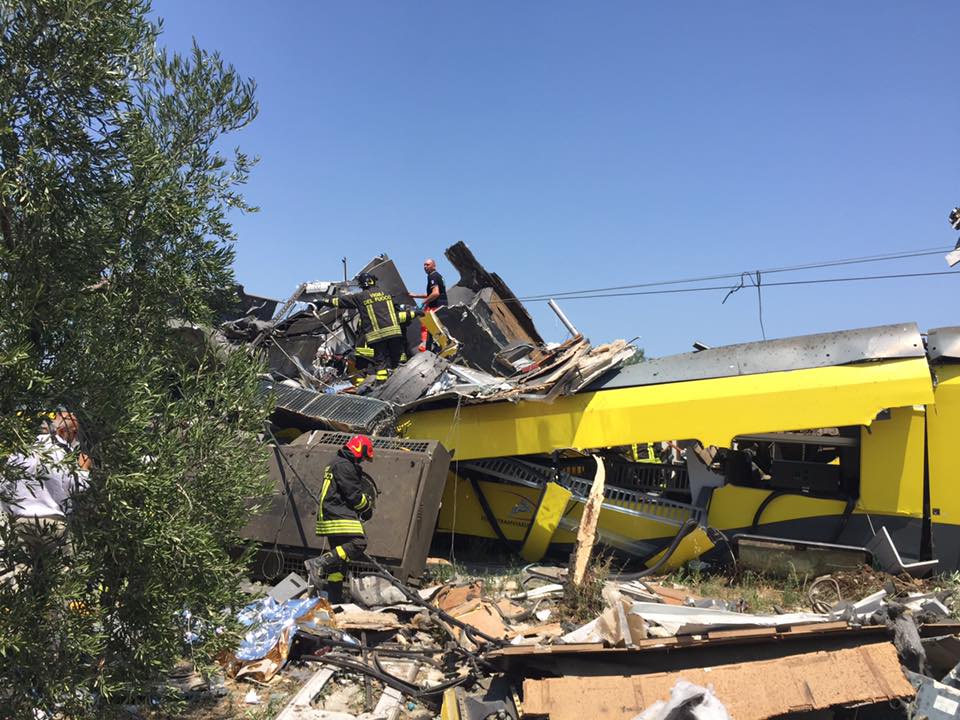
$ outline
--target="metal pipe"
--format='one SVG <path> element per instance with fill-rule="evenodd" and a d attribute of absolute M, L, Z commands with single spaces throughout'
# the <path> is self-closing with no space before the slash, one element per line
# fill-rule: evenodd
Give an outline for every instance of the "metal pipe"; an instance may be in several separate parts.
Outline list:
<path fill-rule="evenodd" d="M 575 337 L 579 336 L 580 334 L 576 328 L 572 323 L 565 315 L 553 298 L 548 300 L 548 306 L 552 309 L 566 329 Z"/>

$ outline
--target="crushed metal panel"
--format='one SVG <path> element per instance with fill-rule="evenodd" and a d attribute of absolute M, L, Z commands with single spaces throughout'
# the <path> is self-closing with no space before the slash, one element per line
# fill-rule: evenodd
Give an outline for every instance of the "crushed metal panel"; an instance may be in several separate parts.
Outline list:
<path fill-rule="evenodd" d="M 934 401 L 931 379 L 926 357 L 907 359 L 628 388 L 578 394 L 557 399 L 551 404 L 498 402 L 409 413 L 409 436 L 438 439 L 453 447 L 457 460 L 549 453 L 558 448 L 589 449 L 631 444 L 640 439 L 657 437 L 697 439 L 705 446 L 729 447 L 734 436 L 779 430 L 871 424 L 879 411 L 886 408 L 928 404 Z"/>
<path fill-rule="evenodd" d="M 290 414 L 291 425 L 315 427 L 317 423 L 336 429 L 352 431 L 374 432 L 381 428 L 386 429 L 391 425 L 395 413 L 391 404 L 377 399 L 347 394 L 337 394 L 321 393 L 264 380 L 261 384 L 262 395 L 274 395 L 275 411 L 278 415 Z"/>
<path fill-rule="evenodd" d="M 612 373 L 589 387 L 588 391 L 767 373 L 841 365 L 873 360 L 921 357 L 925 355 L 923 341 L 916 323 L 906 323 L 727 346 L 647 360 Z"/>
<path fill-rule="evenodd" d="M 934 328 L 928 332 L 927 341 L 928 347 L 927 351 L 931 362 L 946 359 L 955 360 L 960 358 L 960 326 Z"/>
<path fill-rule="evenodd" d="M 372 392 L 373 397 L 398 405 L 403 405 L 421 397 L 449 367 L 449 362 L 431 352 L 421 352 L 395 370 L 386 382 Z"/>
<path fill-rule="evenodd" d="M 479 316 L 470 308 L 459 305 L 439 307 L 434 313 L 442 324 L 447 334 L 458 343 L 457 358 L 465 364 L 475 369 L 496 374 L 511 373 L 513 368 L 498 361 L 499 352 L 506 346 L 505 340 L 502 344 L 484 324 Z"/>
<path fill-rule="evenodd" d="M 434 530 L 450 459 L 448 452 L 440 443 L 373 437 L 376 459 L 368 468 L 381 493 L 372 519 L 365 524 L 370 554 L 394 570 L 402 580 L 423 570 Z M 343 433 L 317 432 L 304 444 L 273 446 L 267 469 L 275 489 L 269 507 L 261 514 L 253 518 L 241 532 L 242 537 L 262 543 L 269 549 L 276 544 L 295 549 L 287 552 L 301 561 L 304 553 L 312 555 L 324 549 L 324 540 L 315 534 L 317 503 L 323 481 L 324 469 L 351 435 Z"/>
<path fill-rule="evenodd" d="M 502 279 L 496 274 L 489 273 L 478 261 L 465 243 L 459 242 L 446 249 L 445 256 L 461 275 L 457 285 L 477 291 L 491 287 L 502 302 L 504 310 L 509 312 L 530 341 L 541 346 L 544 342 L 537 331 L 532 319 L 522 304 Z"/>
<path fill-rule="evenodd" d="M 762 720 L 793 712 L 806 712 L 841 705 L 885 702 L 913 696 L 914 690 L 901 670 L 896 650 L 891 643 L 878 643 L 851 649 L 810 653 L 772 660 L 691 669 L 679 672 L 629 676 L 568 677 L 524 681 L 524 715 L 548 716 L 552 720 L 583 720 L 585 706 L 590 708 L 589 717 L 605 720 L 630 720 L 655 702 L 669 699 L 672 688 L 681 679 L 711 689 L 735 720 Z"/>

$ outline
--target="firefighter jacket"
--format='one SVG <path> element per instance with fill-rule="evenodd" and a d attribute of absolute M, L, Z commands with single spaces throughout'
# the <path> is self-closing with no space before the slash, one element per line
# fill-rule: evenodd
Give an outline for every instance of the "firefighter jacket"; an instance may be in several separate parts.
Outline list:
<path fill-rule="evenodd" d="M 333 298 L 328 302 L 334 307 L 354 309 L 360 314 L 361 330 L 365 335 L 365 344 L 370 344 L 391 338 L 402 336 L 401 322 L 392 297 L 388 294 L 379 290 L 373 289 Z"/>
<path fill-rule="evenodd" d="M 325 468 L 317 514 L 316 535 L 364 535 L 363 526 L 359 518 L 368 515 L 376 498 L 367 494 L 370 490 L 358 463 L 340 455 Z"/>
<path fill-rule="evenodd" d="M 422 311 L 410 310 L 401 310 L 396 312 L 397 319 L 401 327 L 404 327 L 418 317 L 422 315 Z M 373 360 L 375 353 L 373 349 L 369 345 L 367 340 L 363 344 L 359 344 L 355 349 L 356 355 L 367 360 Z M 405 348 L 401 357 L 401 362 L 407 361 Z"/>

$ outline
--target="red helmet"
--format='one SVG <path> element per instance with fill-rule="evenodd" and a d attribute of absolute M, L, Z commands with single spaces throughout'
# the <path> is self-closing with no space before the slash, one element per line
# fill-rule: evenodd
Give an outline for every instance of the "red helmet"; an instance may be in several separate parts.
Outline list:
<path fill-rule="evenodd" d="M 345 443 L 344 448 L 350 456 L 358 460 L 364 460 L 362 459 L 372 460 L 374 456 L 374 448 L 372 440 L 367 435 L 356 435 Z"/>

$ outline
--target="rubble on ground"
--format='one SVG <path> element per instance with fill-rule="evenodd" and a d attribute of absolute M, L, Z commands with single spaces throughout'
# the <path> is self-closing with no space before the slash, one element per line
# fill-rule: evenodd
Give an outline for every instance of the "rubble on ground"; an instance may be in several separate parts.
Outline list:
<path fill-rule="evenodd" d="M 351 602 L 332 606 L 296 577 L 255 589 L 262 594 L 240 613 L 250 630 L 234 657 L 224 660 L 231 696 L 262 704 L 284 689 L 272 706 L 281 720 L 434 718 L 472 720 L 491 718 L 638 718 L 764 719 L 784 716 L 848 717 L 842 710 L 857 707 L 863 717 L 914 717 L 918 707 L 941 713 L 960 697 L 960 621 L 956 620 L 954 589 L 947 580 L 888 576 L 869 568 L 808 580 L 796 606 L 786 607 L 785 593 L 774 602 L 779 612 L 766 612 L 750 606 L 751 588 L 729 581 L 725 598 L 703 596 L 696 585 L 683 584 L 680 574 L 637 580 L 599 579 L 601 612 L 589 619 L 574 619 L 564 595 L 568 585 L 567 568 L 532 565 L 493 577 L 457 573 L 442 582 L 432 582 L 457 568 L 443 561 L 431 560 L 418 587 L 402 584 L 383 572 L 357 573 L 350 584 Z M 847 595 L 852 588 L 872 589 L 866 597 Z"/>

